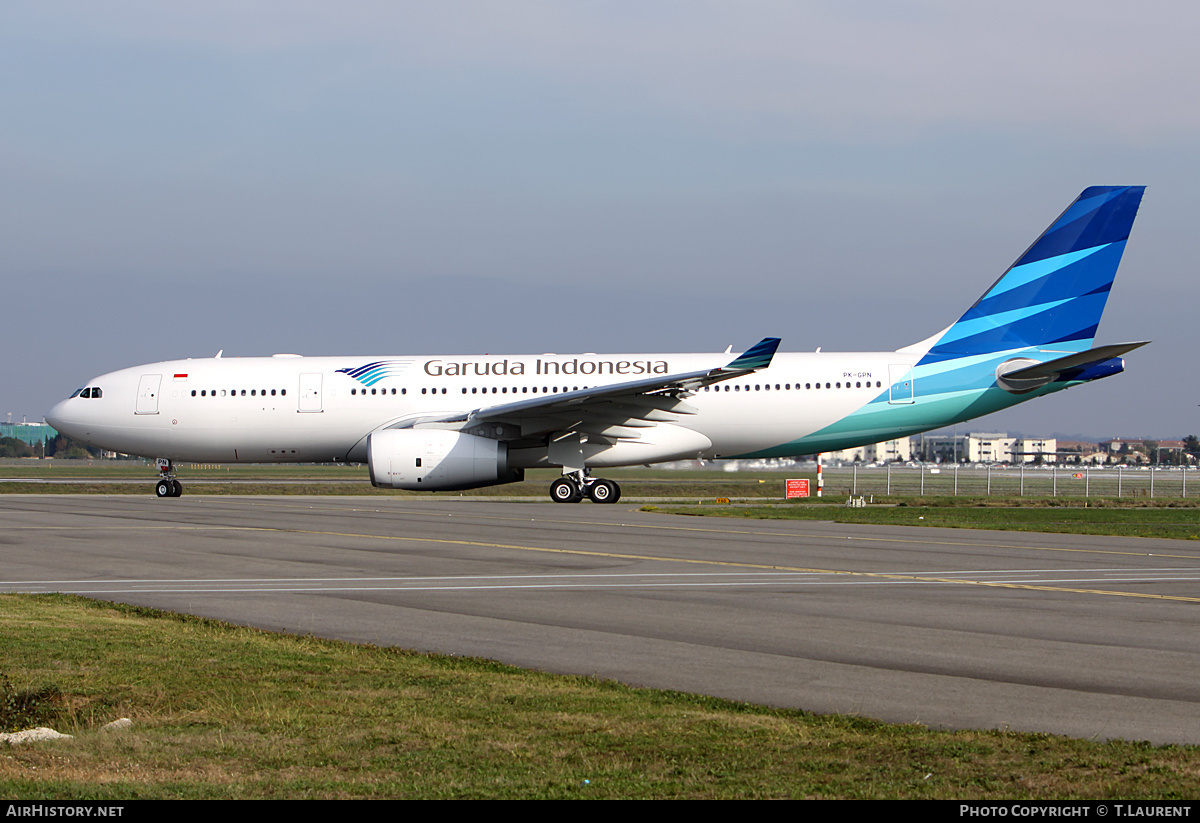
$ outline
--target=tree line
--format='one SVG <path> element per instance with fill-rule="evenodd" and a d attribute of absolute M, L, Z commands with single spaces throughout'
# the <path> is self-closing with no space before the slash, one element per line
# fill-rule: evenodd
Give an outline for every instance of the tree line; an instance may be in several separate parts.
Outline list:
<path fill-rule="evenodd" d="M 44 443 L 40 441 L 31 445 L 15 437 L 0 437 L 0 458 L 31 458 L 52 457 L 61 459 L 66 458 L 83 458 L 100 457 L 103 452 L 100 448 L 79 443 L 60 433 Z"/>

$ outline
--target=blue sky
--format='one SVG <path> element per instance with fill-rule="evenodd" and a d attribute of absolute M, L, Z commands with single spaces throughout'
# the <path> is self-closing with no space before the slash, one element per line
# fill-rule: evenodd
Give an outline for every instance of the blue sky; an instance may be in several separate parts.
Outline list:
<path fill-rule="evenodd" d="M 923 338 L 952 322 L 1085 186 L 1135 184 L 1149 187 L 1097 342 L 1156 341 L 1127 358 L 1127 373 L 967 425 L 963 429 L 1175 438 L 1200 431 L 1193 371 L 1173 368 L 1193 353 L 1197 287 L 1188 250 L 1197 178 L 1196 11 L 1180 3 L 733 2 L 209 2 L 201 4 L 49 2 L 0 6 L 0 264 L 8 294 L 29 300 L 4 314 L 0 412 L 34 419 L 93 374 L 136 363 L 187 356 L 230 355 L 719 350 L 781 335 L 786 350 L 890 350 Z"/>

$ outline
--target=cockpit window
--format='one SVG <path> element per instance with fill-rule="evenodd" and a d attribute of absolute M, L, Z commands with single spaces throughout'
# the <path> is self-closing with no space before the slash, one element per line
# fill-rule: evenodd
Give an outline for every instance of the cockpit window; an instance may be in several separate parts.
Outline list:
<path fill-rule="evenodd" d="M 102 397 L 102 393 L 100 387 L 92 387 L 91 392 L 91 398 L 98 398 Z"/>
<path fill-rule="evenodd" d="M 90 398 L 91 394 L 91 388 L 84 388 L 80 393 L 79 397 L 86 398 Z"/>
<path fill-rule="evenodd" d="M 84 389 L 80 388 L 81 389 L 77 389 L 71 394 L 69 399 L 74 398 L 80 396 Z"/>

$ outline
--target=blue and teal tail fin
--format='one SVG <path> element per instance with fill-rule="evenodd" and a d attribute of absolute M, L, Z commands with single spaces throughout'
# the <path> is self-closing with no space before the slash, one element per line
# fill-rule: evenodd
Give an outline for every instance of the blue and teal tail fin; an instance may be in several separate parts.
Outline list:
<path fill-rule="evenodd" d="M 1042 346 L 1062 351 L 1084 351 L 1091 346 L 1145 189 L 1141 186 L 1089 187 L 1059 216 L 1031 246 L 956 323 L 939 336 L 920 363 L 925 364 L 967 356 Z"/>

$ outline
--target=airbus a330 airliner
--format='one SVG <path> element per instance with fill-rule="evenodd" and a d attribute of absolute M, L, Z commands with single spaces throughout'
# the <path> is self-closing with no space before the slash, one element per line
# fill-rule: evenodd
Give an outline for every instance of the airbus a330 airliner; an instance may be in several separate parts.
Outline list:
<path fill-rule="evenodd" d="M 1145 187 L 1091 187 L 1085 190 L 955 324 L 919 343 L 888 353 L 775 353 L 780 339 L 768 337 L 733 359 L 726 354 L 535 355 L 221 358 L 176 360 L 129 368 L 98 376 L 51 409 L 46 422 L 74 439 L 113 451 L 159 459 L 158 497 L 181 495 L 173 461 L 206 461 L 240 463 L 366 461 L 374 486 L 408 490 L 455 490 L 520 481 L 527 467 L 561 467 L 563 475 L 549 489 L 556 502 L 616 503 L 621 491 L 613 481 L 592 477 L 592 469 L 696 458 L 785 457 L 840 449 L 897 438 L 975 418 L 1030 399 L 1119 373 L 1125 368 L 1121 356 L 1144 342 L 1091 347 Z"/>

